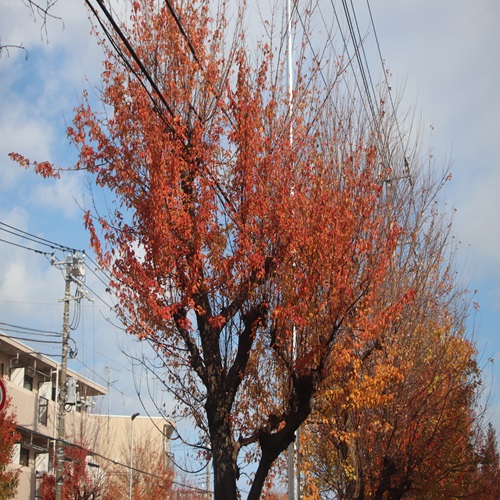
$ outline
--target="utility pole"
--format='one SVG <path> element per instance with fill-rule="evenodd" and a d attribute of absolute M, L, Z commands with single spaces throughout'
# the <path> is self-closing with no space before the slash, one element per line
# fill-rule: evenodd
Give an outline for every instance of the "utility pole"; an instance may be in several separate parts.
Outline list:
<path fill-rule="evenodd" d="M 75 253 L 67 256 L 66 261 L 56 262 L 53 257 L 52 264 L 57 267 L 65 268 L 65 287 L 63 316 L 62 343 L 62 355 L 58 389 L 58 407 L 56 453 L 56 469 L 55 473 L 56 485 L 56 500 L 62 500 L 62 495 L 64 464 L 65 417 L 67 393 L 67 366 L 70 330 L 69 317 L 70 301 L 75 298 L 71 296 L 71 282 L 74 281 L 78 287 L 82 286 L 81 280 L 85 275 L 83 255 Z M 80 300 L 81 296 L 80 297 L 74 300 Z"/>

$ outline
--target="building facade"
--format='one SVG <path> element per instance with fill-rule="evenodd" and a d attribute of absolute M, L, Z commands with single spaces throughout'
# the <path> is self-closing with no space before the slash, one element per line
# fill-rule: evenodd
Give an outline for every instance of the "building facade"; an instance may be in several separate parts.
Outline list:
<path fill-rule="evenodd" d="M 18 492 L 18 498 L 23 500 L 37 498 L 37 481 L 44 473 L 52 469 L 51 457 L 53 453 L 57 431 L 57 390 L 60 372 L 60 365 L 50 358 L 11 338 L 2 334 L 0 338 L 0 374 L 3 379 L 11 409 L 16 414 L 17 430 L 21 437 L 20 443 L 16 443 L 12 466 L 21 470 Z M 107 393 L 105 388 L 69 369 L 68 377 L 73 385 L 73 404 L 67 405 L 65 419 L 65 437 L 71 442 L 92 407 L 95 398 L 103 396 Z"/>
<path fill-rule="evenodd" d="M 52 458 L 54 454 L 57 432 L 57 399 L 60 365 L 50 358 L 11 338 L 0 333 L 0 371 L 10 403 L 10 410 L 15 412 L 20 440 L 15 446 L 12 467 L 20 469 L 20 479 L 16 498 L 23 500 L 39 499 L 39 485 L 44 472 L 53 472 Z M 167 466 L 170 456 L 170 437 L 174 428 L 171 422 L 161 418 L 120 416 L 98 415 L 91 413 L 97 399 L 107 394 L 106 388 L 68 369 L 68 393 L 65 417 L 65 440 L 90 451 L 89 457 L 95 474 L 103 477 L 118 474 L 128 479 L 131 454 L 136 448 L 139 458 L 148 450 L 151 456 L 151 449 Z"/>
<path fill-rule="evenodd" d="M 120 498 L 127 498 L 132 488 L 134 499 L 152 497 L 159 500 L 172 498 L 171 490 L 173 475 L 173 465 L 170 447 L 170 440 L 175 428 L 173 422 L 163 418 L 136 414 L 127 416 L 111 415 L 93 415 L 93 424 L 97 430 L 96 435 L 100 436 L 93 447 L 95 453 L 93 460 L 105 471 L 108 486 L 112 486 Z"/>

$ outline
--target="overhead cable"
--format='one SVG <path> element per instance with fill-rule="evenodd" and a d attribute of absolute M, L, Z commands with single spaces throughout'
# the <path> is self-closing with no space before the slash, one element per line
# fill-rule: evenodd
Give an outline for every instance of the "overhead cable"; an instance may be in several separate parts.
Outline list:
<path fill-rule="evenodd" d="M 358 47 L 358 43 L 355 36 L 352 41 L 354 48 L 354 55 L 350 56 L 349 43 L 341 27 L 340 18 L 335 7 L 334 0 L 330 0 L 334 15 L 336 21 L 344 44 L 344 50 L 347 55 L 350 62 L 350 64 L 355 57 L 358 61 L 358 66 L 360 62 Z M 353 71 L 354 80 L 364 109 L 367 115 L 371 115 L 366 103 L 366 99 L 370 99 L 370 95 L 368 94 L 364 99 L 364 93 L 360 85 L 357 73 Z M 321 7 L 318 4 L 318 8 L 324 24 L 327 27 L 326 21 Z M 346 88 L 352 100 L 352 96 L 349 87 Z M 369 106 L 372 111 L 373 108 L 371 101 Z M 373 111 L 371 116 L 374 116 Z"/>
<path fill-rule="evenodd" d="M 0 332 L 0 337 L 5 337 L 11 339 L 20 340 L 25 341 L 42 343 L 47 344 L 61 344 L 62 342 L 63 341 L 47 340 L 41 339 L 37 339 L 8 335 L 2 332 Z M 52 354 L 43 354 L 47 356 L 52 356 Z M 33 352 L 36 354 L 42 354 L 44 353 Z"/>
<path fill-rule="evenodd" d="M 379 57 L 382 68 L 391 106 L 393 116 L 396 126 L 404 157 L 406 172 L 408 176 L 411 185 L 413 185 L 413 181 L 409 167 L 408 160 L 406 156 L 406 152 L 407 148 L 404 144 L 402 134 L 397 117 L 396 110 L 392 94 L 390 85 L 389 85 L 387 73 L 382 55 L 379 41 L 369 0 L 366 0 L 367 6 L 376 44 Z"/>
<path fill-rule="evenodd" d="M 348 5 L 346 0 L 342 0 L 342 3 L 348 26 L 352 42 L 354 47 L 356 60 L 357 60 L 364 88 L 370 109 L 373 120 L 376 121 L 376 114 L 374 106 L 372 100 L 372 96 L 369 88 L 364 66 L 363 62 L 361 58 L 360 49 L 362 49 L 363 44 L 362 40 L 358 40 L 355 33 L 354 28 L 353 22 L 351 17 Z"/>
<path fill-rule="evenodd" d="M 35 235 L 17 228 L 6 223 L 0 222 L 0 230 L 21 238 L 23 238 L 38 244 L 46 246 L 54 250 L 68 251 L 73 252 L 78 252 L 79 250 L 59 244 L 41 237 Z M 29 248 L 27 249 L 34 250 Z"/>
<path fill-rule="evenodd" d="M 121 29 L 120 28 L 109 11 L 101 0 L 97 0 L 97 2 L 116 33 L 129 52 L 132 58 L 139 67 L 141 72 L 148 81 L 155 93 L 172 118 L 176 115 L 166 101 L 150 74 L 147 70 Z M 89 8 L 100 25 L 109 41 L 126 66 L 136 77 L 150 98 L 154 105 L 155 109 L 159 111 L 158 105 L 155 98 L 147 87 L 142 79 L 123 52 L 108 29 L 90 0 L 85 0 Z M 162 113 L 158 113 L 160 117 L 167 127 L 173 132 L 175 132 L 171 124 Z"/>
<path fill-rule="evenodd" d="M 0 242 L 6 243 L 16 247 L 31 251 L 42 255 L 50 256 L 52 254 L 50 253 L 41 251 L 41 250 L 36 249 L 19 244 L 6 240 L 0 238 Z"/>
<path fill-rule="evenodd" d="M 0 326 L 4 331 L 8 331 L 19 332 L 36 335 L 46 336 L 50 336 L 54 337 L 55 336 L 60 337 L 61 333 L 56 331 L 48 330 L 42 330 L 23 326 L 11 324 L 10 323 L 0 322 Z"/>

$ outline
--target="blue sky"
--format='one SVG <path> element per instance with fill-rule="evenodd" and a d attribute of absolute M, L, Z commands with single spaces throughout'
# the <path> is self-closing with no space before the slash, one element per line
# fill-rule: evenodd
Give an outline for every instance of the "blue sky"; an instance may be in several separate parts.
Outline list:
<path fill-rule="evenodd" d="M 393 87 L 398 90 L 404 87 L 403 107 L 413 106 L 422 120 L 424 137 L 432 142 L 438 166 L 452 160 L 453 181 L 446 187 L 446 201 L 457 210 L 454 219 L 454 233 L 461 243 L 458 256 L 464 279 L 471 290 L 478 290 L 477 344 L 485 370 L 485 383 L 492 384 L 490 415 L 496 427 L 500 429 L 500 253 L 500 158 L 498 117 L 500 113 L 500 60 L 499 3 L 495 0 L 423 0 L 410 2 L 380 0 L 370 3 L 385 65 L 391 70 Z M 29 158 L 52 161 L 69 167 L 75 161 L 75 152 L 66 139 L 65 130 L 83 88 L 99 80 L 101 54 L 94 38 L 89 35 L 90 27 L 82 1 L 60 0 L 52 11 L 63 20 L 49 20 L 47 35 L 21 1 L 0 0 L 0 37 L 3 44 L 23 44 L 28 52 L 12 49 L 0 56 L 0 221 L 58 243 L 80 249 L 88 249 L 88 239 L 81 223 L 81 206 L 85 204 L 84 175 L 69 174 L 60 181 L 46 181 L 12 163 L 6 155 L 15 150 Z M 62 320 L 62 306 L 58 301 L 63 295 L 64 281 L 60 272 L 41 255 L 0 242 L 0 322 L 60 331 Z M 110 403 L 113 413 L 130 414 L 139 411 L 135 389 L 139 384 L 148 409 L 155 411 L 145 392 L 145 380 L 136 366 L 133 371 L 123 349 L 138 353 L 139 346 L 108 321 L 110 309 L 96 297 L 94 303 L 85 303 L 80 326 L 73 335 L 79 347 L 79 356 L 72 366 L 105 386 L 109 373 L 113 384 Z M 370 28 L 366 0 L 355 0 L 354 4 L 375 78 L 381 73 L 373 32 Z M 89 287 L 101 297 L 106 298 L 101 285 L 91 273 L 88 277 Z M 156 397 L 170 405 L 160 386 L 153 385 Z M 23 243 L 0 232 L 0 238 Z M 325 9 L 331 8 L 329 0 L 323 0 Z M 104 400 L 102 410 L 107 411 L 108 400 Z"/>

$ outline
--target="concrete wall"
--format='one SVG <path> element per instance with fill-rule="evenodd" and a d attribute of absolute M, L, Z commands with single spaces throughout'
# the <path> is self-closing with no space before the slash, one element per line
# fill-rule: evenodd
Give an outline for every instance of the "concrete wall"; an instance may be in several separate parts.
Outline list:
<path fill-rule="evenodd" d="M 132 429 L 132 421 L 130 416 L 121 416 L 91 415 L 99 429 L 100 438 L 94 449 L 99 453 L 111 459 L 121 463 L 129 464 L 130 460 Z M 134 444 L 135 453 L 145 449 L 150 449 L 168 456 L 170 453 L 170 438 L 174 428 L 173 423 L 168 420 L 159 417 L 137 416 L 133 422 Z"/>

